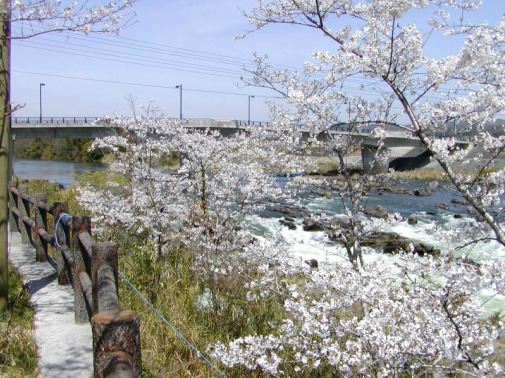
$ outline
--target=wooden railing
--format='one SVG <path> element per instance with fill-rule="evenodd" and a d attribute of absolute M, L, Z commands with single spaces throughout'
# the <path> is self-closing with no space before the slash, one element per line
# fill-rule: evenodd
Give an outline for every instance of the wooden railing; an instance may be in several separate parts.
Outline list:
<path fill-rule="evenodd" d="M 48 245 L 55 247 L 58 283 L 62 285 L 71 284 L 74 290 L 75 323 L 91 322 L 93 340 L 94 377 L 142 377 L 139 321 L 137 315 L 132 311 L 119 309 L 118 292 L 118 245 L 114 243 L 95 243 L 91 235 L 91 218 L 84 216 L 68 216 L 68 204 L 64 202 L 55 202 L 52 206 L 48 206 L 45 194 L 36 194 L 30 196 L 26 187 L 17 187 L 16 183 L 10 182 L 9 190 L 10 227 L 21 232 L 22 244 L 32 244 L 35 248 L 35 259 L 42 262 L 48 259 Z M 48 214 L 53 216 L 55 226 L 53 235 L 48 230 Z"/>

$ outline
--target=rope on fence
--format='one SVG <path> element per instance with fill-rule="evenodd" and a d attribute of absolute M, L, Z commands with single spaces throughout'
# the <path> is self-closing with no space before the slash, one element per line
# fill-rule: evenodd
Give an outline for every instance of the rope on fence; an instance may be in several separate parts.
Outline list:
<path fill-rule="evenodd" d="M 118 273 L 123 279 L 142 300 L 156 313 L 159 318 L 175 332 L 178 337 L 184 341 L 192 350 L 196 352 L 198 356 L 204 360 L 207 364 L 219 373 L 222 377 L 229 378 L 220 370 L 208 359 L 178 331 L 172 324 L 168 322 L 162 314 L 157 311 L 154 307 L 135 287 L 118 269 Z"/>
<path fill-rule="evenodd" d="M 65 232 L 61 233 L 63 234 L 63 242 L 60 246 L 60 244 L 58 240 L 58 235 L 57 233 L 60 222 L 64 222 L 66 218 L 72 218 L 72 216 L 67 213 L 61 213 L 56 223 L 55 222 L 54 232 L 55 242 L 57 246 L 61 248 L 62 247 L 66 244 L 66 239 Z"/>

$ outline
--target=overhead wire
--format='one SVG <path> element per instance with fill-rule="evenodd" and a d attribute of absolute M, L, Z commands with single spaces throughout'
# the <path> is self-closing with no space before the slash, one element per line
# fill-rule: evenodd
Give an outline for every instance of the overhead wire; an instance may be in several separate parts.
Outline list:
<path fill-rule="evenodd" d="M 170 45 L 145 41 L 121 36 L 116 36 L 112 37 L 107 35 L 98 35 L 81 36 L 68 32 L 50 35 L 56 38 L 64 37 L 66 40 L 75 39 L 88 42 L 90 40 L 100 41 L 100 43 L 116 47 L 125 47 L 129 49 L 128 55 L 131 54 L 132 48 L 142 51 L 152 52 L 158 54 L 179 56 L 188 59 L 196 59 L 199 61 L 209 61 L 222 64 L 233 65 L 240 64 L 242 76 L 248 76 L 244 72 L 245 67 L 251 67 L 252 69 L 257 66 L 251 64 L 251 60 L 226 55 L 178 47 Z M 384 85 L 381 80 L 370 81 L 370 79 L 362 78 L 347 78 L 346 82 L 384 87 Z M 285 69 L 292 73 L 294 70 L 300 72 L 302 68 L 286 65 L 273 64 L 271 70 L 280 70 Z M 424 98 L 438 99 L 436 96 L 428 94 Z M 194 63 L 181 62 L 181 64 L 175 63 L 179 66 L 182 64 L 186 64 L 194 65 Z M 33 26 L 35 30 L 42 30 L 42 27 Z M 323 77 L 325 74 L 315 74 L 316 77 Z M 222 70 L 224 69 L 215 67 L 213 69 Z M 356 89 L 367 95 L 367 92 Z M 73 45 L 83 47 L 82 45 L 73 44 Z M 35 38 L 42 38 L 40 35 Z M 198 74 L 203 72 L 194 72 Z M 158 59 L 152 57 L 150 59 Z M 117 53 L 126 54 L 121 52 Z"/>
<path fill-rule="evenodd" d="M 256 66 L 248 59 L 232 57 L 225 55 L 217 54 L 182 48 L 136 40 L 131 41 L 140 42 L 133 46 L 134 49 L 138 49 L 166 55 L 173 55 L 191 59 L 198 59 L 198 61 L 209 61 L 225 64 L 229 64 L 233 65 L 240 64 L 240 68 L 251 67 L 253 70 Z M 51 37 L 58 38 L 62 37 L 66 40 L 73 39 L 81 40 L 87 42 L 90 40 L 97 40 L 107 45 L 118 47 L 124 47 L 128 48 L 128 54 L 133 49 L 131 44 L 116 41 L 116 39 L 122 39 L 131 40 L 123 37 L 117 37 L 99 36 L 87 36 L 85 37 L 67 33 L 52 34 Z M 271 70 L 281 70 L 286 69 L 290 72 L 298 71 L 302 71 L 302 68 L 292 66 L 273 64 Z M 347 82 L 364 83 L 370 83 L 369 80 L 354 78 L 348 78 Z M 174 49 L 193 52 L 191 53 L 185 53 L 173 52 Z M 157 47 L 149 47 L 149 45 L 164 46 L 170 50 L 168 50 Z M 325 74 L 315 74 L 315 76 L 321 77 Z M 43 39 L 41 35 L 33 39 Z M 372 84 L 380 84 L 380 80 Z M 140 44 L 148 45 L 147 48 Z M 224 60 L 218 57 L 226 57 Z M 45 40 L 51 40 L 46 37 Z M 235 61 L 229 61 L 233 58 Z M 208 54 L 211 58 L 207 57 Z"/>
<path fill-rule="evenodd" d="M 99 51 L 105 52 L 110 56 L 136 60 L 146 61 L 156 63 L 168 63 L 177 66 L 183 65 L 186 66 L 190 66 L 199 69 L 203 68 L 204 69 L 214 71 L 220 71 L 226 73 L 231 73 L 244 74 L 244 70 L 234 70 L 212 66 L 179 61 L 175 60 L 159 58 L 146 55 L 136 54 L 130 51 L 126 52 L 102 48 L 94 46 L 92 47 L 66 42 L 56 41 L 46 38 L 37 38 L 40 40 L 47 41 L 59 44 L 63 44 L 66 46 L 58 46 L 48 43 L 41 43 L 26 41 L 22 41 L 22 43 L 26 43 L 59 48 L 66 48 L 72 51 L 77 51 L 95 54 Z M 68 46 L 76 46 L 72 48 L 68 48 Z M 92 52 L 88 50 L 92 48 Z"/>
<path fill-rule="evenodd" d="M 74 76 L 55 74 L 35 72 L 19 70 L 12 70 L 12 72 L 26 74 L 70 79 L 98 82 L 136 86 L 169 89 L 180 90 L 173 86 L 169 86 L 154 84 L 139 83 L 113 80 L 90 78 Z M 183 90 L 186 91 L 200 92 L 218 94 L 222 94 L 240 96 L 252 96 L 260 98 L 282 98 L 275 96 L 269 96 L 254 94 L 248 94 L 242 93 L 221 91 L 200 89 L 192 88 L 188 88 L 184 87 Z"/>
<path fill-rule="evenodd" d="M 67 40 L 63 42 L 39 36 L 33 39 L 74 46 L 81 48 L 72 48 L 57 46 L 45 43 L 20 40 L 18 46 L 23 46 L 27 48 L 38 49 L 96 59 L 137 65 L 147 67 L 159 68 L 205 75 L 237 79 L 245 77 L 252 77 L 250 73 L 243 68 L 247 66 L 254 67 L 247 59 L 183 48 L 122 37 L 114 37 L 114 40 L 107 37 L 88 36 L 83 37 L 62 33 L 54 36 L 62 36 Z M 237 67 L 236 64 L 241 64 L 241 70 L 198 64 L 132 53 L 132 41 L 134 49 L 166 55 L 173 55 L 188 59 L 197 59 Z M 383 84 L 379 81 L 371 82 L 363 78 L 348 78 L 346 82 L 361 84 L 358 88 L 354 86 L 342 86 L 343 92 L 362 96 L 381 97 L 379 93 L 372 93 L 361 88 L 365 82 L 367 87 L 374 86 L 379 87 Z M 128 52 L 106 49 L 94 46 L 88 46 L 67 42 L 71 39 L 86 41 L 92 39 L 107 45 L 120 48 L 128 47 Z M 297 67 L 277 65 L 271 69 L 288 69 Z M 99 55 L 94 51 L 88 51 L 90 49 L 107 52 L 107 57 Z M 425 98 L 438 99 L 435 95 L 426 95 Z M 116 41 L 117 38 L 129 42 Z M 181 51 L 175 53 L 171 50 Z"/>
<path fill-rule="evenodd" d="M 240 77 L 232 76 L 214 72 L 207 72 L 175 67 L 172 65 L 161 65 L 138 62 L 114 58 L 108 58 L 101 56 L 97 56 L 76 52 L 71 49 L 67 49 L 70 51 L 61 50 L 57 46 L 56 49 L 38 47 L 36 43 L 26 41 L 24 43 L 29 45 L 20 45 L 23 47 L 66 54 L 75 56 L 79 56 L 92 58 L 102 60 L 116 62 L 132 64 L 147 67 L 166 69 L 199 74 L 237 79 Z M 351 87 L 343 88 L 345 92 L 358 95 L 365 95 L 375 97 L 380 97 L 380 94 L 367 92 Z M 247 75 L 242 72 L 242 77 Z M 275 97 L 273 96 L 264 96 L 267 97 Z"/>

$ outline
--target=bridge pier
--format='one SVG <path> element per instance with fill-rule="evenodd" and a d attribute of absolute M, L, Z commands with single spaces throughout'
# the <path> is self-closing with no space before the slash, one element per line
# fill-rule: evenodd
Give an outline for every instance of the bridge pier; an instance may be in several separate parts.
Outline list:
<path fill-rule="evenodd" d="M 383 147 L 378 150 L 378 147 L 370 144 L 363 143 L 361 148 L 362 164 L 363 170 L 365 174 L 370 174 L 374 175 L 388 172 L 389 164 L 391 156 L 391 149 Z"/>

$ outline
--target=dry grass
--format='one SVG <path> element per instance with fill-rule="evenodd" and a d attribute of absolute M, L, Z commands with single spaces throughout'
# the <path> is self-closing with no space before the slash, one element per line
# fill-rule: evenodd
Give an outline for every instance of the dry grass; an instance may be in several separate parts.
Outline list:
<path fill-rule="evenodd" d="M 444 173 L 441 169 L 415 169 L 417 170 L 398 172 L 394 172 L 397 179 L 413 181 L 445 181 L 446 179 Z"/>

